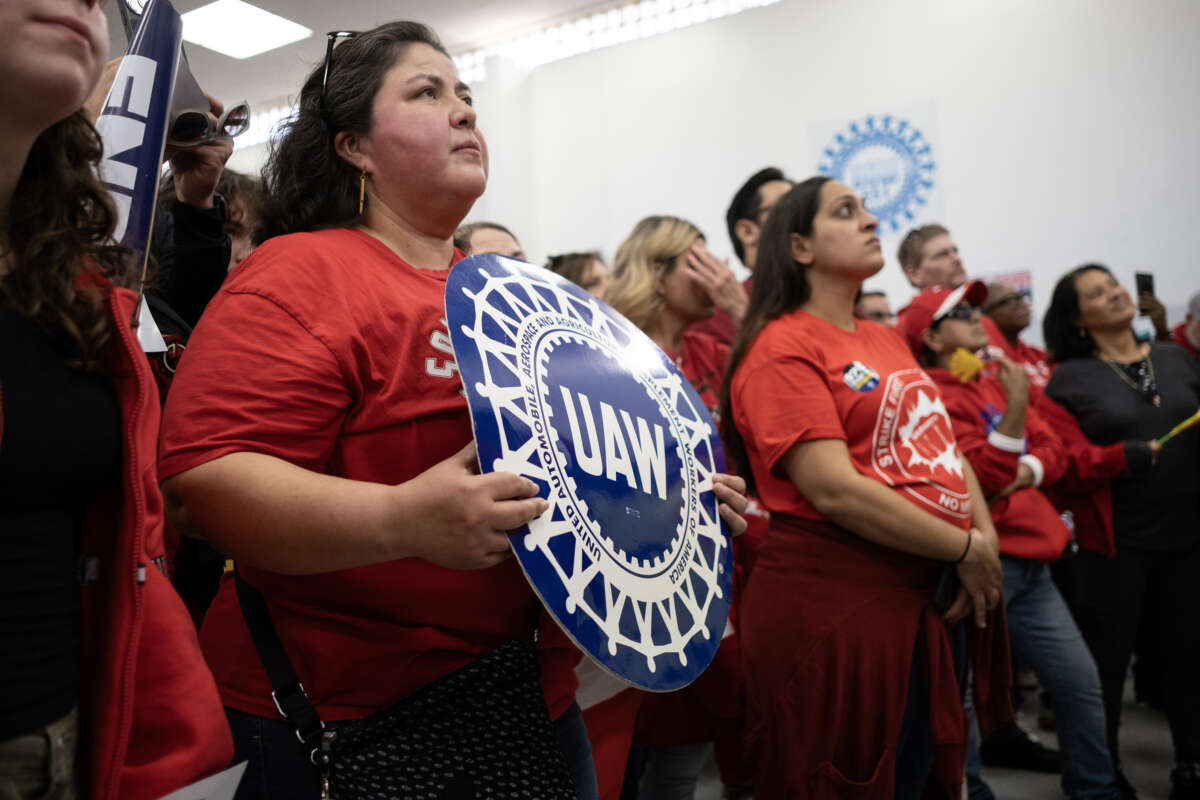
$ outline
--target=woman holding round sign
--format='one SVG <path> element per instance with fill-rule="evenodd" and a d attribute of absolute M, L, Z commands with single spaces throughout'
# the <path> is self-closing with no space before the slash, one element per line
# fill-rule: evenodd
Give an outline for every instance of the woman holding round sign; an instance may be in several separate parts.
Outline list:
<path fill-rule="evenodd" d="M 709 318 L 726 301 L 723 292 L 744 294 L 730 269 L 707 249 L 703 233 L 687 220 L 665 215 L 648 217 L 638 222 L 616 253 L 606 300 L 650 337 L 677 364 L 713 417 L 719 420 L 720 402 L 718 394 L 729 354 L 728 346 L 716 338 L 690 330 L 695 323 Z M 707 742 L 714 741 L 723 783 L 731 786 L 748 784 L 753 776 L 743 762 L 742 718 L 744 710 L 736 635 L 724 638 L 711 666 L 695 683 L 678 693 L 646 694 L 638 717 L 635 743 L 648 748 L 638 796 L 646 798 L 690 798 L 708 750 Z M 742 536 L 733 545 L 735 583 L 741 577 L 748 537 Z M 735 584 L 735 601 L 740 590 Z"/>
<path fill-rule="evenodd" d="M 1007 642 L 999 602 L 1002 579 L 995 532 L 977 481 L 959 452 L 940 393 L 898 336 L 882 325 L 853 318 L 854 299 L 862 283 L 883 267 L 876 221 L 855 192 L 836 180 L 817 176 L 799 184 L 776 205 L 764 228 L 749 309 L 731 356 L 723 408 L 727 449 L 772 515 L 742 605 L 739 629 L 748 697 L 751 744 L 759 759 L 756 789 L 759 798 L 921 797 L 927 783 L 933 797 L 959 797 L 967 739 L 953 653 L 952 623 L 967 617 L 967 644 L 972 656 L 980 726 L 1010 718 Z"/>
<path fill-rule="evenodd" d="M 576 650 L 543 611 L 511 554 L 507 530 L 524 525 L 547 510 L 532 481 L 509 473 L 477 474 L 468 410 L 443 315 L 448 269 L 463 256 L 452 244 L 453 233 L 486 186 L 488 158 L 470 92 L 433 32 L 418 24 L 398 21 L 360 34 L 330 34 L 325 65 L 311 73 L 301 92 L 298 112 L 270 157 L 263 225 L 269 238 L 234 271 L 199 323 L 171 392 L 159 470 L 179 524 L 236 559 L 238 576 L 227 574 L 200 635 L 228 711 L 239 756 L 251 760 L 240 797 L 317 797 L 327 777 L 336 796 L 366 796 L 352 773 L 388 786 L 395 770 L 412 770 L 395 780 L 442 783 L 451 798 L 498 787 L 494 769 L 523 774 L 509 796 L 595 797 L 596 787 L 586 732 L 574 699 Z M 723 484 L 717 493 L 738 509 L 741 497 Z M 416 784 L 399 783 L 392 793 L 419 795 Z M 385 753 L 426 748 L 397 762 Z M 532 676 L 540 718 L 525 690 Z"/>

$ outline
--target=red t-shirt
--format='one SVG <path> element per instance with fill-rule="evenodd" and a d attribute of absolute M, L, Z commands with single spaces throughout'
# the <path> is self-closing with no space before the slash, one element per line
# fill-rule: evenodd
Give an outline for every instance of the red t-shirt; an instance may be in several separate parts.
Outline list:
<path fill-rule="evenodd" d="M 1030 378 L 1031 384 L 1039 390 L 1044 390 L 1053 369 L 1048 351 L 1033 346 L 1019 339 L 1016 345 L 1011 344 L 991 319 L 985 315 L 982 320 L 989 339 L 989 349 L 995 354 L 1003 355 L 1015 363 L 1022 364 Z"/>
<path fill-rule="evenodd" d="M 817 520 L 824 519 L 791 482 L 780 462 L 796 443 L 818 439 L 845 440 L 852 460 L 859 472 L 890 487 L 921 508 L 963 529 L 970 527 L 971 506 L 960 455 L 947 411 L 935 383 L 915 362 L 909 350 L 890 328 L 870 321 L 857 321 L 855 332 L 848 332 L 799 309 L 766 324 L 735 371 L 731 390 L 734 421 L 744 440 L 761 500 L 770 512 Z"/>
<path fill-rule="evenodd" d="M 233 272 L 198 324 L 177 373 L 164 416 L 159 465 L 161 480 L 235 451 L 265 453 L 316 472 L 387 484 L 401 484 L 462 448 L 473 436 L 444 318 L 444 290 L 449 270 L 415 270 L 376 239 L 355 230 L 339 229 L 270 239 Z M 360 717 L 404 697 L 510 639 L 529 639 L 542 616 L 541 607 L 514 559 L 486 570 L 455 571 L 414 558 L 309 576 L 289 576 L 243 567 L 242 576 L 266 595 L 276 629 L 310 698 L 327 720 Z M 231 580 L 225 581 L 206 617 L 200 639 L 227 706 L 274 718 L 271 688 L 243 622 Z M 570 707 L 576 686 L 573 669 L 578 654 L 553 623 L 542 622 L 542 684 L 553 716 Z"/>
<path fill-rule="evenodd" d="M 710 335 L 688 329 L 682 336 L 679 354 L 663 349 L 689 381 L 716 422 L 720 423 L 720 391 L 730 350 L 726 343 Z"/>

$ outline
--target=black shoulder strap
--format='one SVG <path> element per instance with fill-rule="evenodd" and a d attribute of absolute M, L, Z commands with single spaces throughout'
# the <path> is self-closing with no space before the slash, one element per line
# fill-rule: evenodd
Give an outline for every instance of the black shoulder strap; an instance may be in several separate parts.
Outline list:
<path fill-rule="evenodd" d="M 274 627 L 265 601 L 260 592 L 250 585 L 235 571 L 235 581 L 238 600 L 253 643 L 273 687 L 272 698 L 277 709 L 296 729 L 298 739 L 308 747 L 316 748 L 319 744 L 324 725 L 298 678 Z"/>

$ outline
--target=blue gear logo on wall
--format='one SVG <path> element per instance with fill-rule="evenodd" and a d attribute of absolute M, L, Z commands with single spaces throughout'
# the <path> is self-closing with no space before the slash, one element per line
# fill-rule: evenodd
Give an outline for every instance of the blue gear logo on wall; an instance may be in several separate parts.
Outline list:
<path fill-rule="evenodd" d="M 449 276 L 446 293 L 447 321 L 472 416 L 481 469 L 517 473 L 533 480 L 550 506 L 545 514 L 511 536 L 513 549 L 532 586 L 566 632 L 605 669 L 637 686 L 659 692 L 681 688 L 705 670 L 720 643 L 729 611 L 731 568 L 729 537 L 719 516 L 711 477 L 726 468 L 717 431 L 702 401 L 668 357 L 621 315 L 572 284 L 546 270 L 491 254 L 460 261 Z"/>
<path fill-rule="evenodd" d="M 896 232 L 911 227 L 921 210 L 928 202 L 935 183 L 936 166 L 931 147 L 920 130 L 904 119 L 888 115 L 868 115 L 863 119 L 854 121 L 836 134 L 823 151 L 817 170 L 850 186 L 861 194 L 869 211 L 879 219 L 881 233 Z"/>

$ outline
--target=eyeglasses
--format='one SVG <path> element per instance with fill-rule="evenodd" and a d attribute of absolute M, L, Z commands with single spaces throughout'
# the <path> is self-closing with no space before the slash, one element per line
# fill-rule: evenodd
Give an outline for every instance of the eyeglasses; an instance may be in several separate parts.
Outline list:
<path fill-rule="evenodd" d="M 886 323 L 897 318 L 894 313 L 887 311 L 876 310 L 874 311 L 868 311 L 863 314 L 865 318 L 875 322 Z"/>
<path fill-rule="evenodd" d="M 332 66 L 332 58 L 335 46 L 338 40 L 344 38 L 354 38 L 360 35 L 362 31 L 332 31 L 327 34 L 327 42 L 322 81 L 321 95 L 320 97 L 322 110 L 324 108 L 327 85 Z"/>
<path fill-rule="evenodd" d="M 953 319 L 963 321 L 970 320 L 978 310 L 977 308 L 968 304 L 959 304 L 940 317 L 934 322 L 940 322 L 946 319 Z"/>
<path fill-rule="evenodd" d="M 179 147 L 193 147 L 217 138 L 226 137 L 233 138 L 245 132 L 250 127 L 250 108 L 248 102 L 242 101 L 225 110 L 214 126 L 211 122 L 208 114 L 198 110 L 186 110 L 178 113 L 172 120 L 168 132 L 167 143 Z"/>
<path fill-rule="evenodd" d="M 1020 302 L 1025 302 L 1025 298 L 1020 294 L 1013 294 L 1004 297 L 990 304 L 986 304 L 983 308 L 984 311 L 991 311 Z"/>

